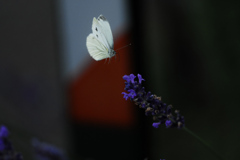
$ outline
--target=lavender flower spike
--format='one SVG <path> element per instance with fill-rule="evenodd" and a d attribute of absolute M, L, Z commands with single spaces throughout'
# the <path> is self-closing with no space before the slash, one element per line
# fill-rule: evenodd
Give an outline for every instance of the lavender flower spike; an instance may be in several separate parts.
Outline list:
<path fill-rule="evenodd" d="M 158 121 L 152 124 L 153 128 L 158 128 L 160 124 L 165 124 L 167 128 L 182 128 L 185 124 L 184 117 L 180 115 L 179 111 L 175 109 L 175 113 L 172 113 L 172 106 L 170 105 L 166 105 L 166 104 L 162 102 L 160 97 L 158 97 L 150 92 L 146 92 L 144 87 L 142 87 L 142 81 L 145 81 L 140 74 L 137 75 L 138 79 L 138 81 L 133 80 L 137 77 L 133 74 L 129 74 L 131 75 L 124 75 L 122 79 L 126 80 L 125 84 L 125 88 L 124 89 L 128 92 L 122 92 L 123 95 L 124 93 L 124 97 L 127 101 L 128 98 L 141 108 L 145 109 L 145 115 L 148 116 L 152 116 L 154 121 Z"/>
<path fill-rule="evenodd" d="M 22 154 L 18 152 L 15 151 L 11 142 L 9 139 L 9 132 L 7 128 L 3 125 L 1 125 L 0 128 L 0 160 L 23 160 Z"/>
<path fill-rule="evenodd" d="M 60 149 L 50 144 L 44 142 L 40 142 L 38 139 L 34 138 L 32 140 L 32 144 L 34 151 L 35 159 L 38 160 L 66 160 L 68 159 L 63 150 Z"/>

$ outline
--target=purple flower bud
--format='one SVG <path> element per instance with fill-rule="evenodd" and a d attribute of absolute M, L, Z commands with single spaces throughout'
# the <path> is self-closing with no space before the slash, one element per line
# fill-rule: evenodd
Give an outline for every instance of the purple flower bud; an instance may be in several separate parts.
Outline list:
<path fill-rule="evenodd" d="M 4 138 L 8 137 L 9 133 L 8 129 L 4 126 L 1 126 L 0 133 L 0 138 Z"/>
<path fill-rule="evenodd" d="M 171 120 L 166 120 L 165 124 L 167 128 L 171 126 L 172 124 Z"/>
<path fill-rule="evenodd" d="M 151 125 L 155 128 L 158 128 L 161 123 L 162 122 L 155 122 Z"/>

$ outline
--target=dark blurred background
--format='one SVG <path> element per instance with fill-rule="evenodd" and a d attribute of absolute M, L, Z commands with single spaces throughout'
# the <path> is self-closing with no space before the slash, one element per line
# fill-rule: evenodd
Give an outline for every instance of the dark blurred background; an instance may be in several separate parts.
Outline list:
<path fill-rule="evenodd" d="M 146 89 L 160 96 L 165 103 L 173 105 L 174 109 L 178 109 L 185 118 L 186 126 L 209 143 L 214 148 L 228 159 L 235 160 L 240 159 L 240 142 L 239 138 L 240 130 L 238 126 L 240 81 L 239 71 L 240 67 L 240 20 L 240 1 L 229 1 L 198 0 L 146 1 L 114 1 L 106 0 L 98 2 L 93 0 L 89 1 L 46 0 L 38 1 L 0 1 L 0 123 L 9 127 L 11 140 L 17 150 L 22 152 L 24 159 L 33 159 L 31 140 L 34 137 L 63 149 L 71 159 L 142 159 L 156 160 L 163 159 L 170 160 L 179 159 L 212 160 L 216 159 L 206 148 L 185 131 L 176 129 L 167 129 L 162 125 L 159 129 L 152 128 L 152 118 L 144 116 L 144 111 L 124 100 L 121 94 L 124 86 L 122 78 L 123 74 L 140 73 L 145 80 Z M 131 42 L 132 46 L 122 52 L 117 60 L 111 60 L 110 65 L 103 62 L 94 62 L 87 52 L 85 44 L 87 35 L 91 32 L 92 18 L 104 13 L 109 20 L 115 40 L 115 49 Z"/>

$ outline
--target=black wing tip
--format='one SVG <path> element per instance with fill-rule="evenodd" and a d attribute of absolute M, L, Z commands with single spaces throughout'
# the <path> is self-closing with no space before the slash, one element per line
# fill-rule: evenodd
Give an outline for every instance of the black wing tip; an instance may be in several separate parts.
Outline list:
<path fill-rule="evenodd" d="M 101 13 L 98 18 L 98 20 L 100 20 L 107 21 L 107 20 Z"/>

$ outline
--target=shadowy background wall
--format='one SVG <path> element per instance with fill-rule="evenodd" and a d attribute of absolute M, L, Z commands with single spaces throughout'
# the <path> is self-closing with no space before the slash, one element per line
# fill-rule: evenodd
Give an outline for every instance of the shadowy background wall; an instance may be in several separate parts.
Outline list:
<path fill-rule="evenodd" d="M 228 159 L 235 160 L 240 159 L 239 148 L 239 103 L 240 35 L 240 2 L 235 1 L 219 2 L 203 0 L 191 1 L 187 0 L 157 1 L 123 1 L 119 0 L 89 1 L 77 1 L 71 0 L 51 1 L 44 0 L 40 1 L 0 1 L 0 122 L 8 127 L 11 133 L 11 138 L 16 150 L 22 152 L 25 159 L 32 159 L 31 138 L 36 137 L 43 141 L 50 143 L 65 150 L 72 159 L 143 159 L 147 157 L 152 160 L 163 159 L 214 159 L 210 152 L 184 131 L 175 129 L 166 129 L 164 125 L 157 129 L 151 128 L 152 121 L 150 117 L 145 117 L 143 111 L 123 99 L 121 94 L 124 86 L 122 78 L 123 74 L 138 73 L 142 74 L 145 81 L 146 89 L 162 97 L 163 101 L 177 109 L 185 116 L 186 126 L 208 142 Z M 85 44 L 86 38 L 91 31 L 92 18 L 102 14 L 106 16 L 111 25 L 115 41 L 115 50 L 127 44 L 132 43 L 131 47 L 119 51 L 117 59 L 112 58 L 109 64 L 93 61 L 87 52 Z"/>
<path fill-rule="evenodd" d="M 26 1 L 0 1 L 0 76 L 0 123 L 8 127 L 13 144 L 18 152 L 22 152 L 24 159 L 33 159 L 31 143 L 32 138 L 36 138 L 66 149 L 67 143 L 66 121 L 65 94 L 63 90 L 62 80 L 60 75 L 61 65 L 58 44 L 58 39 L 56 21 L 55 4 L 51 1 Z"/>
<path fill-rule="evenodd" d="M 168 104 L 172 104 L 174 108 L 179 109 L 185 117 L 187 127 L 191 129 L 208 142 L 228 159 L 239 159 L 239 136 L 240 130 L 238 126 L 240 121 L 238 117 L 239 111 L 239 96 L 240 88 L 239 84 L 240 76 L 240 53 L 240 22 L 239 24 L 240 13 L 239 9 L 240 3 L 235 1 L 219 2 L 210 0 L 192 1 L 174 1 L 138 1 L 138 3 L 132 2 L 133 16 L 134 25 L 133 30 L 135 34 L 137 45 L 134 53 L 137 58 L 138 67 L 147 81 L 147 88 L 158 95 L 162 96 L 162 100 Z M 205 148 L 189 135 L 180 130 L 162 129 L 151 129 L 152 137 L 151 135 L 150 155 L 155 159 L 162 156 L 167 159 L 214 159 Z"/>

